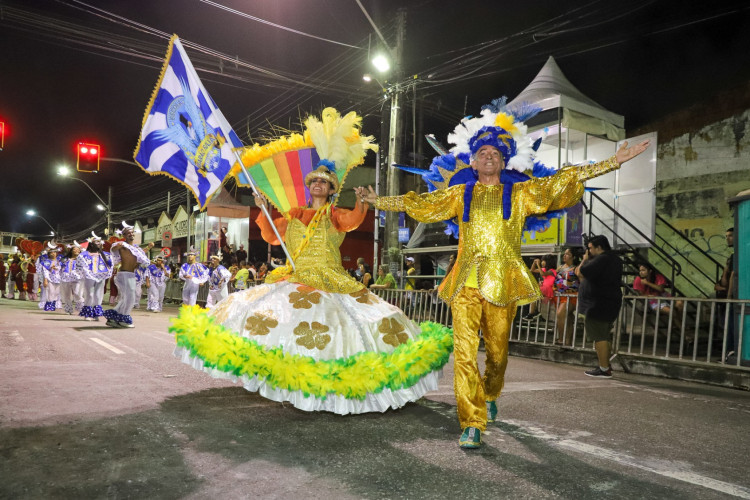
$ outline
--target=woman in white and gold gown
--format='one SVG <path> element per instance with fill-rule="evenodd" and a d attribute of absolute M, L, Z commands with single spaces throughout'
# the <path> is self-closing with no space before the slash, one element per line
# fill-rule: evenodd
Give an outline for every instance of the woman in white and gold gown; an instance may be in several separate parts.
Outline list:
<path fill-rule="evenodd" d="M 184 362 L 213 376 L 241 382 L 245 388 L 274 401 L 286 401 L 305 411 L 325 410 L 339 414 L 380 412 L 401 407 L 436 389 L 438 377 L 452 350 L 452 337 L 449 329 L 433 323 L 418 325 L 406 317 L 400 309 L 382 300 L 348 275 L 342 266 L 339 248 L 346 233 L 361 225 L 368 208 L 362 201 L 366 191 L 357 187 L 357 203 L 353 210 L 334 208 L 329 200 L 340 188 L 339 179 L 330 167 L 320 166 L 304 178 L 311 200 L 310 206 L 291 209 L 273 222 L 292 256 L 294 268 L 289 265 L 275 269 L 263 284 L 229 296 L 207 312 L 196 307 L 183 309 L 171 328 L 177 339 L 176 355 Z M 273 244 L 279 243 L 268 221 L 261 215 L 257 220 L 265 240 Z M 267 204 L 265 198 L 256 195 L 256 205 Z"/>

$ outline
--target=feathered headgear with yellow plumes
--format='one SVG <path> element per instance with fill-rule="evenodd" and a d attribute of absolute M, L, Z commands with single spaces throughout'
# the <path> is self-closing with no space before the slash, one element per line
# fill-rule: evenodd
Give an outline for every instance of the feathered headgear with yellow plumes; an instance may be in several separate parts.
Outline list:
<path fill-rule="evenodd" d="M 355 167 L 362 164 L 368 150 L 378 150 L 373 137 L 360 135 L 361 119 L 354 111 L 343 116 L 333 108 L 324 108 L 320 118 L 310 116 L 304 121 L 305 129 L 302 135 L 294 133 L 262 145 L 257 144 L 243 149 L 241 158 L 258 189 L 280 211 L 285 212 L 294 207 L 304 206 L 309 196 L 308 186 L 313 178 L 322 178 L 330 182 L 338 194 L 348 173 Z M 232 170 L 240 186 L 250 186 L 238 163 Z"/>

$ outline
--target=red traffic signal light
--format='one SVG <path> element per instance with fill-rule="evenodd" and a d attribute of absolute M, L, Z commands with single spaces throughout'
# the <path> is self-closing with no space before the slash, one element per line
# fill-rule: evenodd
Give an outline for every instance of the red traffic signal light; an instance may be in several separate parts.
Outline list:
<path fill-rule="evenodd" d="M 97 144 L 79 142 L 77 145 L 77 170 L 81 172 L 99 172 L 100 146 Z"/>
<path fill-rule="evenodd" d="M 0 122 L 0 151 L 2 151 L 4 147 L 5 129 L 5 123 L 1 121 Z"/>

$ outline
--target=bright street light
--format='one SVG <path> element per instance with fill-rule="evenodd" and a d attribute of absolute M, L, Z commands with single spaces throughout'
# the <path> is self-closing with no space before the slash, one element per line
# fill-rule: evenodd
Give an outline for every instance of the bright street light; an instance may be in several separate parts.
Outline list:
<path fill-rule="evenodd" d="M 72 171 L 70 168 L 64 165 L 60 165 L 57 169 L 57 174 L 60 176 L 75 180 L 83 183 L 95 196 L 100 203 L 96 208 L 101 211 L 105 211 L 107 216 L 107 229 L 109 230 L 111 226 L 111 217 L 112 213 L 110 203 L 104 201 L 88 183 L 81 178 L 71 175 Z M 111 186 L 110 188 L 110 200 L 111 198 Z"/>
<path fill-rule="evenodd" d="M 368 83 L 372 81 L 372 76 L 368 73 L 367 73 L 363 75 L 363 80 Z"/>
<path fill-rule="evenodd" d="M 56 233 L 54 227 L 42 216 L 38 214 L 33 210 L 26 210 L 26 214 L 31 217 L 36 217 L 42 219 L 48 226 L 51 230 L 52 231 L 51 236 L 55 236 Z"/>
<path fill-rule="evenodd" d="M 379 54 L 372 59 L 372 64 L 378 71 L 382 73 L 387 72 L 390 68 L 390 64 L 387 58 L 383 54 Z"/>

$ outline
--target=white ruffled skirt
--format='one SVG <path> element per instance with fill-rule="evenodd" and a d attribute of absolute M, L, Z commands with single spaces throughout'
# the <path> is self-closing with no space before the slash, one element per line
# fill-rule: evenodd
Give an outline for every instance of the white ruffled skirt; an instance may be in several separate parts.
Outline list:
<path fill-rule="evenodd" d="M 273 401 L 287 402 L 304 411 L 327 411 L 343 415 L 396 409 L 420 398 L 426 393 L 437 389 L 438 377 L 452 350 L 451 331 L 440 325 L 425 323 L 421 327 L 406 317 L 401 310 L 365 290 L 349 294 L 328 293 L 300 284 L 285 282 L 262 285 L 230 295 L 209 311 L 185 306 L 171 326 L 177 340 L 175 355 L 185 363 L 214 377 L 241 383 L 247 389 Z"/>

